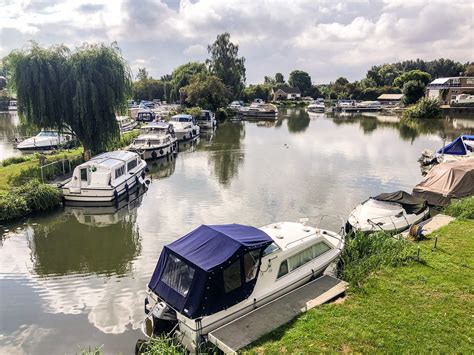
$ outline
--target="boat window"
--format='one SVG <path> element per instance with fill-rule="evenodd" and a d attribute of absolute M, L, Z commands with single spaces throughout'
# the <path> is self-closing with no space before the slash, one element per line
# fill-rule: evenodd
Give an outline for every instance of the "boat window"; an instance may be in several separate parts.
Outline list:
<path fill-rule="evenodd" d="M 80 169 L 80 177 L 81 181 L 87 181 L 87 168 L 84 168 Z"/>
<path fill-rule="evenodd" d="M 242 282 L 241 274 L 241 270 L 240 259 L 238 259 L 225 269 L 223 273 L 224 283 L 224 288 L 226 293 L 230 292 L 235 289 L 241 286 Z"/>
<path fill-rule="evenodd" d="M 177 292 L 183 296 L 187 295 L 191 286 L 194 275 L 195 270 L 190 266 L 177 257 L 173 255 L 169 254 L 168 257 L 161 281 Z"/>
<path fill-rule="evenodd" d="M 270 254 L 279 249 L 277 245 L 275 243 L 271 243 L 268 247 L 264 249 L 263 254 L 262 256 L 266 256 L 266 255 Z"/>
<path fill-rule="evenodd" d="M 125 167 L 123 166 L 119 167 L 121 168 L 115 169 L 115 177 L 116 179 L 124 174 L 125 170 Z"/>
<path fill-rule="evenodd" d="M 257 271 L 259 262 L 260 250 L 256 250 L 248 252 L 244 256 L 244 263 L 245 281 L 248 282 L 254 279 L 257 274 Z"/>
<path fill-rule="evenodd" d="M 322 242 L 317 244 L 312 247 L 313 251 L 313 258 L 315 258 L 321 255 L 327 251 L 331 249 L 326 243 Z"/>
<path fill-rule="evenodd" d="M 133 144 L 138 145 L 142 145 L 146 143 L 146 140 L 142 139 L 135 139 L 133 143 Z"/>
<path fill-rule="evenodd" d="M 288 259 L 289 263 L 289 267 L 290 271 L 292 271 L 301 266 L 314 259 L 331 249 L 325 242 L 321 242 L 316 244 L 311 247 L 304 250 L 293 256 Z"/>
<path fill-rule="evenodd" d="M 128 162 L 127 165 L 127 171 L 131 171 L 133 169 L 137 166 L 137 160 L 135 159 L 133 160 Z"/>
<path fill-rule="evenodd" d="M 158 139 L 150 139 L 149 142 L 150 145 L 160 145 L 161 143 L 162 142 Z"/>
<path fill-rule="evenodd" d="M 278 273 L 277 278 L 279 278 L 287 274 L 288 272 L 288 264 L 287 260 L 284 260 L 280 265 L 280 267 Z"/>

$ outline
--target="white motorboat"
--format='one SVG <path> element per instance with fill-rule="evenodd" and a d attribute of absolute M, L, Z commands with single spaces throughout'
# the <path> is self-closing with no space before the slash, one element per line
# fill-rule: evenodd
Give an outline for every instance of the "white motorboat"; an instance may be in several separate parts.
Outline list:
<path fill-rule="evenodd" d="M 177 115 L 173 115 L 169 122 L 173 125 L 176 136 L 179 141 L 184 141 L 192 139 L 200 135 L 200 127 L 196 124 L 196 120 L 190 115 L 184 114 Z"/>
<path fill-rule="evenodd" d="M 17 102 L 16 100 L 12 100 L 10 101 L 9 102 L 8 107 L 8 111 L 17 111 Z"/>
<path fill-rule="evenodd" d="M 474 158 L 474 135 L 461 135 L 450 143 L 441 148 L 435 153 L 426 149 L 422 152 L 422 156 L 419 161 L 423 164 L 421 165 L 429 166 L 442 163 L 450 162 L 467 159 Z"/>
<path fill-rule="evenodd" d="M 238 113 L 242 116 L 246 118 L 255 119 L 277 119 L 277 115 L 278 111 L 276 106 L 272 104 L 267 104 L 261 99 L 256 99 L 247 107 L 242 107 Z"/>
<path fill-rule="evenodd" d="M 163 121 L 159 121 L 157 122 L 151 122 L 140 128 L 140 134 L 127 149 L 127 150 L 138 153 L 142 159 L 148 160 L 149 159 L 155 159 L 166 156 L 176 151 L 177 139 L 173 127 L 170 123 Z"/>
<path fill-rule="evenodd" d="M 128 116 L 116 116 L 116 119 L 121 133 L 127 132 L 133 130 L 138 124 L 138 122 L 134 119 Z"/>
<path fill-rule="evenodd" d="M 16 148 L 23 151 L 44 151 L 56 149 L 66 144 L 72 140 L 71 134 L 62 134 L 57 131 L 49 130 L 43 130 L 35 136 L 26 139 L 22 141 L 17 144 Z"/>
<path fill-rule="evenodd" d="M 233 110 L 235 111 L 239 111 L 243 106 L 241 102 L 239 101 L 233 101 L 228 107 Z"/>
<path fill-rule="evenodd" d="M 169 329 L 175 329 L 178 336 L 186 343 L 196 347 L 206 339 L 208 333 L 295 289 L 321 274 L 340 254 L 344 246 L 344 238 L 337 233 L 308 226 L 302 223 L 280 222 L 257 228 L 237 224 L 221 225 L 203 225 L 172 243 L 165 246 L 149 283 L 145 305 L 146 318 L 143 329 L 147 335 L 156 334 Z"/>
<path fill-rule="evenodd" d="M 307 110 L 309 112 L 325 112 L 325 108 L 324 99 L 322 99 L 318 98 L 318 99 L 313 101 L 308 105 Z"/>
<path fill-rule="evenodd" d="M 368 199 L 356 207 L 350 214 L 346 224 L 346 233 L 358 231 L 365 232 L 385 231 L 392 233 L 404 231 L 412 225 L 417 223 L 428 217 L 429 213 L 429 209 L 426 200 L 415 197 L 403 191 L 399 191 L 391 193 L 384 193 Z"/>
<path fill-rule="evenodd" d="M 212 129 L 216 127 L 217 123 L 214 113 L 208 110 L 201 110 L 201 115 L 197 118 L 197 122 L 199 126 L 203 129 Z"/>
<path fill-rule="evenodd" d="M 62 185 L 63 196 L 66 202 L 73 201 L 87 203 L 103 203 L 118 202 L 122 197 L 126 197 L 133 189 L 143 184 L 144 172 L 146 166 L 146 162 L 140 158 L 137 153 L 125 151 L 115 151 L 101 154 L 78 166 L 74 169 L 72 177 L 66 184 Z"/>

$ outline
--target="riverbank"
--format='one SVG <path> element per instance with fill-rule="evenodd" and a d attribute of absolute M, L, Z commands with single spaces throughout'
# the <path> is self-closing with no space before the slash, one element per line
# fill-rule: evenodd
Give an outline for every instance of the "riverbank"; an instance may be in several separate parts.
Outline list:
<path fill-rule="evenodd" d="M 260 353 L 331 352 L 335 351 L 354 352 L 373 352 L 381 350 L 385 352 L 469 352 L 473 345 L 473 334 L 468 325 L 472 322 L 472 314 L 469 310 L 474 309 L 474 275 L 472 261 L 474 253 L 474 219 L 468 220 L 457 220 L 440 229 L 419 243 L 421 263 L 414 261 L 404 267 L 388 267 L 371 275 L 360 289 L 351 287 L 345 299 L 310 310 L 289 324 L 270 333 L 248 349 L 252 353 Z"/>

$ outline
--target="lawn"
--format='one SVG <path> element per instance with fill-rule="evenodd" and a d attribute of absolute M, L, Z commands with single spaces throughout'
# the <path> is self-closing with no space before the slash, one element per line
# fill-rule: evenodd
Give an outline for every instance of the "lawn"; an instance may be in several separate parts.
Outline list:
<path fill-rule="evenodd" d="M 276 330 L 259 340 L 248 350 L 252 353 L 304 353 L 337 351 L 350 352 L 421 352 L 472 353 L 474 344 L 474 220 L 457 220 L 435 232 L 430 238 L 420 243 L 420 255 L 422 263 L 412 262 L 407 266 L 386 268 L 370 276 L 361 289 L 349 289 L 347 298 L 342 301 L 321 306 L 302 315 L 291 323 Z M 437 246 L 434 250 L 435 237 L 437 237 Z"/>

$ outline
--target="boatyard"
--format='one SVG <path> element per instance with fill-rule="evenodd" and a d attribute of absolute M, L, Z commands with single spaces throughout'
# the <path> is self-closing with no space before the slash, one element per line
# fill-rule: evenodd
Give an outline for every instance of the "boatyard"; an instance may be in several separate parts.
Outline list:
<path fill-rule="evenodd" d="M 150 1 L 139 3 L 120 1 L 30 3 L 13 0 L 2 5 L 0 60 L 0 337 L 0 354 L 155 354 L 394 353 L 470 353 L 474 347 L 472 323 L 474 296 L 474 62 L 464 32 L 473 30 L 471 4 L 434 2 L 335 3 L 294 1 L 290 6 L 273 0 L 243 4 L 238 1 Z M 451 25 L 443 31 L 426 26 L 440 12 Z M 265 21 L 255 20 L 265 12 Z"/>

